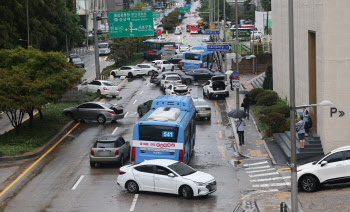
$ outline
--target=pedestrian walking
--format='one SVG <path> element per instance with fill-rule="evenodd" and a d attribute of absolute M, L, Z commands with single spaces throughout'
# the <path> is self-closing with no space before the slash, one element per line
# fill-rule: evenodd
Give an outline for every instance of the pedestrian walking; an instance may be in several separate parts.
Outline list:
<path fill-rule="evenodd" d="M 301 148 L 299 149 L 303 150 L 304 149 L 305 139 L 305 122 L 303 120 L 303 116 L 300 116 L 299 120 L 296 124 L 296 130 L 298 134 L 299 141 L 300 141 Z"/>
<path fill-rule="evenodd" d="M 182 43 L 183 46 L 185 44 L 183 38 L 181 43 Z"/>
<path fill-rule="evenodd" d="M 244 132 L 245 124 L 244 120 L 241 119 L 243 118 L 239 118 L 239 119 L 236 124 L 237 126 L 237 131 L 239 139 L 239 144 L 240 146 L 244 145 Z"/>
<path fill-rule="evenodd" d="M 166 29 L 166 35 L 167 39 L 169 36 L 168 35 L 168 31 Z"/>
<path fill-rule="evenodd" d="M 233 81 L 233 74 L 231 74 L 229 78 L 230 79 L 231 89 L 233 92 L 233 83 L 232 85 Z"/>
<path fill-rule="evenodd" d="M 310 120 L 311 118 L 307 109 L 305 108 L 303 108 L 303 120 L 305 124 L 305 135 L 307 138 L 310 130 L 309 123 L 310 122 L 311 122 Z"/>
<path fill-rule="evenodd" d="M 250 99 L 248 95 L 249 94 L 246 94 L 244 99 L 243 100 L 242 105 L 244 108 L 244 110 L 247 114 L 247 120 L 249 120 L 250 103 Z"/>

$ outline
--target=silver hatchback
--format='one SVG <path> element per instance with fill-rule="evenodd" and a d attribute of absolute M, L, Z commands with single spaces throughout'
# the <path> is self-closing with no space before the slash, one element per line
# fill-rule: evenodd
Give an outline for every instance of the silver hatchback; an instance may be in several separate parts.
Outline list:
<path fill-rule="evenodd" d="M 200 120 L 207 118 L 209 121 L 211 118 L 211 108 L 205 100 L 201 98 L 193 98 L 194 106 L 195 104 L 196 114 L 196 118 Z"/>
<path fill-rule="evenodd" d="M 75 120 L 97 120 L 98 123 L 103 124 L 107 121 L 116 121 L 116 120 L 124 118 L 124 114 L 123 109 L 121 106 L 117 106 L 109 103 L 101 102 L 88 102 L 75 107 L 73 107 L 67 108 L 63 110 L 63 114 Z"/>

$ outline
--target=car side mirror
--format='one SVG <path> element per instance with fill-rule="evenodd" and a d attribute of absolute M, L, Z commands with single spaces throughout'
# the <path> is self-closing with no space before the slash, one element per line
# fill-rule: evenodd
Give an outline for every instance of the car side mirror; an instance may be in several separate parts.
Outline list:
<path fill-rule="evenodd" d="M 325 166 L 325 165 L 329 163 L 326 161 L 322 161 L 321 163 L 321 167 Z"/>
<path fill-rule="evenodd" d="M 169 172 L 168 177 L 174 177 L 176 176 L 172 173 L 170 173 Z"/>

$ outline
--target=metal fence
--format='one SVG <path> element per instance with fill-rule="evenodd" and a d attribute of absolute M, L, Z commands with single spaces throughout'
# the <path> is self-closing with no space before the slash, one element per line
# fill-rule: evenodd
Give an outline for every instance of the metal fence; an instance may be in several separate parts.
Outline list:
<path fill-rule="evenodd" d="M 94 46 L 91 45 L 89 46 L 73 48 L 72 48 L 70 52 L 69 50 L 69 54 L 78 54 L 76 55 L 80 56 L 86 53 L 93 52 L 94 50 Z"/>

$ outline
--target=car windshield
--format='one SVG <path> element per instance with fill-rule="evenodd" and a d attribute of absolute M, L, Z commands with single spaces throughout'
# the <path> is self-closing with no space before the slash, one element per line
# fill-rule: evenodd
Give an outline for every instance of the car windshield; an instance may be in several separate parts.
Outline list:
<path fill-rule="evenodd" d="M 104 82 L 102 83 L 106 86 L 115 86 L 113 83 L 109 82 Z"/>
<path fill-rule="evenodd" d="M 108 48 L 108 44 L 99 44 L 98 47 L 101 48 Z"/>
<path fill-rule="evenodd" d="M 166 80 L 176 81 L 177 80 L 182 80 L 180 78 L 175 76 L 176 77 L 167 77 Z"/>
<path fill-rule="evenodd" d="M 204 101 L 194 101 L 195 106 L 205 106 L 208 104 Z"/>
<path fill-rule="evenodd" d="M 114 142 L 102 142 L 98 141 L 97 143 L 96 141 L 95 148 L 114 148 Z"/>
<path fill-rule="evenodd" d="M 168 166 L 168 167 L 181 176 L 184 176 L 192 174 L 196 172 L 196 170 L 195 170 L 189 166 L 183 163 L 179 162 L 172 164 Z"/>
<path fill-rule="evenodd" d="M 81 62 L 81 59 L 79 58 L 73 58 L 72 61 L 75 62 Z"/>

